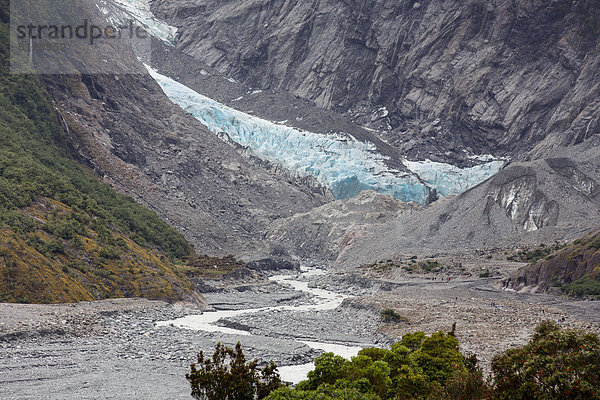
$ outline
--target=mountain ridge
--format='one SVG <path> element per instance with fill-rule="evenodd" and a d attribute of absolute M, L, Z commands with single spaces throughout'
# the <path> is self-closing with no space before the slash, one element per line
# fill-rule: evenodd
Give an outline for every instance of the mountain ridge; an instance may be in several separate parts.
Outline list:
<path fill-rule="evenodd" d="M 589 100 L 599 97 L 598 76 L 598 1 L 484 1 L 449 2 L 440 0 L 410 1 L 383 0 L 346 2 L 339 0 L 325 0 L 318 3 L 257 0 L 241 4 L 229 1 L 191 0 L 175 3 L 168 0 L 159 0 L 152 3 L 154 13 L 179 29 L 176 47 L 228 76 L 255 88 L 287 91 L 325 108 L 344 113 L 360 124 L 381 130 L 383 138 L 407 156 L 461 161 L 463 149 L 479 154 L 503 155 L 518 159 L 537 146 L 534 154 L 538 159 L 549 146 L 577 144 L 599 130 L 598 106 Z"/>

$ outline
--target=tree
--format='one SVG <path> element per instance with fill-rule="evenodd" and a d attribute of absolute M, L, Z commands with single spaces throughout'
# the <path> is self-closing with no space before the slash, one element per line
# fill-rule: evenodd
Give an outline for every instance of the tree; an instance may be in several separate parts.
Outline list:
<path fill-rule="evenodd" d="M 263 399 L 271 392 L 282 386 L 276 365 L 271 360 L 266 367 L 259 371 L 256 360 L 247 362 L 243 353 L 241 345 L 238 341 L 234 350 L 218 343 L 212 358 L 205 357 L 202 351 L 198 355 L 198 363 L 191 365 L 191 372 L 185 376 L 191 385 L 193 398 L 200 400 L 246 400 Z"/>
<path fill-rule="evenodd" d="M 319 400 L 342 399 L 346 400 L 423 399 L 458 399 L 462 400 L 484 398 L 489 391 L 480 370 L 476 368 L 476 358 L 462 355 L 453 329 L 449 334 L 439 332 L 428 336 L 420 332 L 405 335 L 400 342 L 393 345 L 391 350 L 386 349 L 370 348 L 361 350 L 358 355 L 349 360 L 327 352 L 315 360 L 315 369 L 307 374 L 308 379 L 298 384 L 295 389 L 283 388 L 272 393 L 267 400 Z"/>
<path fill-rule="evenodd" d="M 271 395 L 265 400 L 341 400 L 379 400 L 380 398 L 373 394 L 366 394 L 361 392 L 360 390 L 348 388 L 339 388 L 329 385 L 321 385 L 318 390 L 308 391 L 298 390 L 285 387 L 279 389 L 271 393 Z"/>
<path fill-rule="evenodd" d="M 493 359 L 492 364 L 492 370 L 494 374 L 495 392 L 497 398 L 514 400 L 525 399 L 600 399 L 600 340 L 596 334 L 588 334 L 574 330 L 560 328 L 557 324 L 547 321 L 538 326 L 534 335 L 529 343 L 522 347 L 509 350 Z"/>

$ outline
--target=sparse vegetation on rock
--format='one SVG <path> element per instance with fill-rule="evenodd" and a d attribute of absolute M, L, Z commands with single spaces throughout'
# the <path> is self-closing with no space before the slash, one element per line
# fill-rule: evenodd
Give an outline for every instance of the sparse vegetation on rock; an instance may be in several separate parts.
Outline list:
<path fill-rule="evenodd" d="M 395 309 L 387 308 L 381 311 L 380 314 L 384 322 L 396 322 L 394 323 L 406 321 L 406 318 L 405 318 L 394 310 Z"/>
<path fill-rule="evenodd" d="M 600 230 L 596 230 L 580 239 L 576 240 L 569 246 L 555 246 L 556 251 L 551 253 L 543 259 L 537 257 L 533 258 L 540 261 L 534 262 L 520 270 L 504 282 L 505 286 L 518 290 L 527 289 L 525 290 L 545 291 L 552 287 L 561 288 L 564 293 L 570 296 L 580 297 L 600 295 Z"/>

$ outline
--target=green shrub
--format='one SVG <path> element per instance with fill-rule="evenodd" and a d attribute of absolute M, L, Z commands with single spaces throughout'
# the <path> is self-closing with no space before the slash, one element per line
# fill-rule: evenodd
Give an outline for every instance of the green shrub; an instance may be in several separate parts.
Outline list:
<path fill-rule="evenodd" d="M 588 247 L 592 248 L 597 250 L 600 249 L 600 236 L 597 237 L 589 242 L 588 245 Z"/>
<path fill-rule="evenodd" d="M 44 253 L 47 254 L 65 254 L 65 249 L 63 244 L 61 240 L 59 239 L 54 239 L 51 241 L 46 243 Z"/>
<path fill-rule="evenodd" d="M 442 270 L 442 268 L 439 263 L 438 261 L 427 261 L 425 262 L 420 264 L 420 268 L 425 271 L 428 272 L 438 272 Z"/>
<path fill-rule="evenodd" d="M 382 318 L 385 322 L 402 322 L 407 320 L 403 317 L 403 316 L 399 314 L 394 310 L 390 308 L 386 308 L 388 309 L 383 309 L 380 313 L 380 314 Z"/>
<path fill-rule="evenodd" d="M 102 248 L 98 255 L 101 258 L 107 260 L 116 260 L 120 258 L 120 251 L 115 248 L 111 246 L 104 246 L 106 247 Z"/>
<path fill-rule="evenodd" d="M 84 249 L 84 245 L 83 241 L 80 236 L 76 236 L 71 240 L 71 244 L 73 247 L 74 248 L 78 250 L 82 250 Z"/>
<path fill-rule="evenodd" d="M 340 388 L 329 385 L 322 385 L 317 390 L 311 391 L 306 391 L 284 387 L 273 392 L 266 398 L 269 400 L 350 400 L 380 400 L 380 398 L 374 394 L 364 393 L 357 389 L 345 388 Z"/>
<path fill-rule="evenodd" d="M 185 376 L 191 385 L 193 398 L 201 400 L 246 400 L 263 399 L 271 392 L 282 386 L 276 365 L 271 361 L 263 370 L 257 370 L 257 361 L 246 362 L 240 343 L 238 342 L 234 350 L 218 343 L 212 358 L 205 357 L 202 351 L 198 355 L 197 363 L 191 365 L 191 372 Z"/>
<path fill-rule="evenodd" d="M 579 297 L 586 296 L 600 296 L 600 281 L 589 276 L 585 276 L 577 280 L 568 284 L 562 285 L 562 291 L 571 296 Z"/>
<path fill-rule="evenodd" d="M 480 372 L 475 366 L 476 360 L 464 356 L 460 353 L 457 339 L 452 335 L 441 332 L 428 336 L 421 332 L 404 335 L 400 342 L 393 345 L 391 350 L 372 348 L 362 349 L 357 356 L 348 360 L 327 352 L 316 359 L 314 370 L 308 373 L 308 379 L 296 385 L 295 389 L 280 389 L 269 396 L 268 400 L 350 399 L 359 400 L 409 399 L 444 398 L 472 399 L 473 394 L 487 394 L 487 387 Z M 453 397 L 442 397 L 447 393 Z"/>
<path fill-rule="evenodd" d="M 494 374 L 494 397 L 501 400 L 550 399 L 600 399 L 600 341 L 597 335 L 563 329 L 553 322 L 545 322 L 536 327 L 536 332 L 530 342 L 525 346 L 508 350 L 503 354 L 495 357 L 492 362 L 492 370 Z"/>

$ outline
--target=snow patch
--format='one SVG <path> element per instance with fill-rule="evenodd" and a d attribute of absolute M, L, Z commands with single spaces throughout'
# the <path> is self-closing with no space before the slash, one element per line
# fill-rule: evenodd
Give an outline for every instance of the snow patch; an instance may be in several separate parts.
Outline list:
<path fill-rule="evenodd" d="M 150 8 L 150 0 L 96 0 L 96 5 L 112 24 L 117 25 L 125 24 L 128 20 L 133 19 L 142 25 L 148 33 L 165 42 L 172 45 L 176 35 L 178 28 L 169 25 L 155 17 Z"/>

